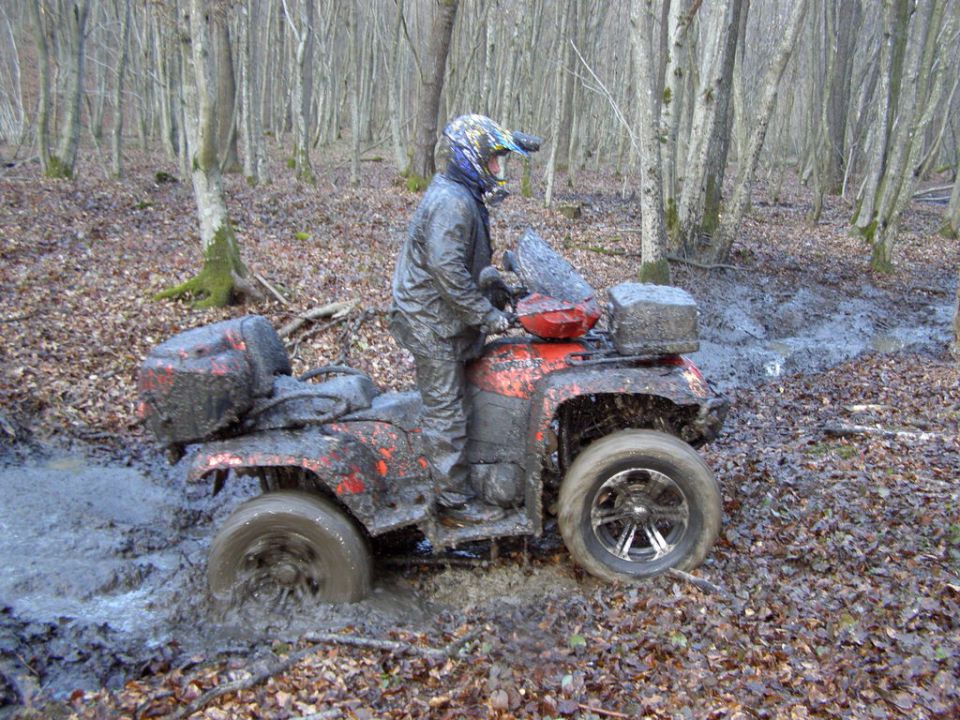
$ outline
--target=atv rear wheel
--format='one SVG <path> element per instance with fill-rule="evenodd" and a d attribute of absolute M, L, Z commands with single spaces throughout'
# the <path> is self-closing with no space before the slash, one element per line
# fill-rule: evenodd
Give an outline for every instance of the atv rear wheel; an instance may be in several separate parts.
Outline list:
<path fill-rule="evenodd" d="M 671 435 L 649 430 L 625 430 L 611 434 L 589 445 L 573 462 L 561 486 L 558 522 L 563 539 L 573 559 L 591 574 L 608 581 L 634 581 L 656 575 L 671 569 L 690 570 L 701 563 L 712 546 L 719 531 L 721 512 L 720 493 L 713 474 L 693 448 Z"/>
<path fill-rule="evenodd" d="M 370 589 L 371 560 L 364 538 L 348 518 L 330 501 L 311 493 L 286 490 L 265 494 L 244 503 L 232 513 L 213 541 L 209 555 L 207 575 L 210 589 L 215 597 L 238 604 L 251 600 L 277 604 L 289 599 L 328 602 L 353 602 L 364 598 Z"/>

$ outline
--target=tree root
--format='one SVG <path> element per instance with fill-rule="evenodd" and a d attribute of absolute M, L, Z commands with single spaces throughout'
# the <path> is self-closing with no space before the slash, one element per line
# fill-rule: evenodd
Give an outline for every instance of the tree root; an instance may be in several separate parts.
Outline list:
<path fill-rule="evenodd" d="M 262 301 L 264 297 L 252 282 L 232 272 L 229 281 L 225 281 L 217 274 L 210 272 L 205 268 L 199 274 L 179 285 L 160 292 L 153 296 L 153 300 L 174 300 L 190 298 L 192 307 L 196 309 L 205 309 L 228 306 L 231 302 Z"/>

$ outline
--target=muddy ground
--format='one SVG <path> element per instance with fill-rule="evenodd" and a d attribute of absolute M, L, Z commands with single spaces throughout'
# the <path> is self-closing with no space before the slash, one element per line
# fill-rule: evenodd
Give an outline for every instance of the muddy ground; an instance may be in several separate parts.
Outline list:
<path fill-rule="evenodd" d="M 37 686 L 45 694 L 62 697 L 79 688 L 115 687 L 157 665 L 226 652 L 245 652 L 278 639 L 292 640 L 308 630 L 352 627 L 372 637 L 399 626 L 423 631 L 472 609 L 494 616 L 497 603 L 539 603 L 554 595 L 583 590 L 568 562 L 541 561 L 556 550 L 555 539 L 532 550 L 541 560 L 526 568 L 514 558 L 487 568 L 440 567 L 424 573 L 396 567 L 396 557 L 383 556 L 373 597 L 355 606 L 310 608 L 287 617 L 227 614 L 207 601 L 203 571 L 207 546 L 220 520 L 256 488 L 234 484 L 225 497 L 210 498 L 208 487 L 184 484 L 184 462 L 170 468 L 148 447 L 136 447 L 127 455 L 85 444 L 7 444 L 1 469 L 0 556 L 5 559 L 0 575 L 0 651 L 5 659 L 3 672 L 23 687 Z M 785 374 L 817 372 L 867 352 L 941 352 L 948 341 L 954 289 L 945 283 L 930 301 L 897 298 L 865 282 L 854 288 L 828 277 L 796 289 L 782 279 L 719 270 L 701 287 L 690 283 L 702 307 L 702 349 L 693 359 L 724 390 L 766 382 Z M 485 548 L 476 548 L 476 558 L 484 558 Z"/>

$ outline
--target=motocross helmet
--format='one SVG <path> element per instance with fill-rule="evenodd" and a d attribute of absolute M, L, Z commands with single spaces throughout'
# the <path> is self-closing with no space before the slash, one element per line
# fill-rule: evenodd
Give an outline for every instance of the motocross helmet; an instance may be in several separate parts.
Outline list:
<path fill-rule="evenodd" d="M 504 157 L 500 157 L 497 164 L 498 172 L 494 173 L 490 168 L 490 160 L 496 156 L 504 156 L 513 151 L 524 156 L 528 156 L 529 145 L 525 146 L 517 142 L 512 132 L 505 129 L 490 118 L 477 114 L 461 115 L 449 123 L 443 131 L 449 143 L 449 162 L 476 183 L 487 198 L 502 198 L 505 194 L 506 177 Z"/>

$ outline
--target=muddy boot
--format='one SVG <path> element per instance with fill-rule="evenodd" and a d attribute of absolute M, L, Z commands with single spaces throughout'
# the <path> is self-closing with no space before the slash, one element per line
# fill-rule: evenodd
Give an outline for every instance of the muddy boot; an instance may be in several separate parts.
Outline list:
<path fill-rule="evenodd" d="M 495 522 L 506 516 L 503 508 L 485 503 L 476 497 L 462 504 L 451 506 L 438 505 L 437 509 L 440 522 L 449 527 L 463 527 L 461 526 Z"/>

